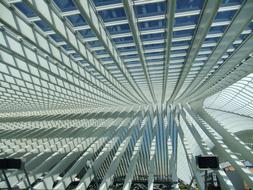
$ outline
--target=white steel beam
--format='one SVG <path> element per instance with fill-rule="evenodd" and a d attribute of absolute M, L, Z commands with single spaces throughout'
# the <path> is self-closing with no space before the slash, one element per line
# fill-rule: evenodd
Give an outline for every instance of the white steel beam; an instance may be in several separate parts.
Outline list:
<path fill-rule="evenodd" d="M 137 162 L 139 158 L 139 154 L 141 149 L 142 142 L 143 144 L 144 132 L 145 132 L 147 128 L 148 116 L 149 113 L 146 113 L 146 114 L 143 121 L 142 121 L 141 125 L 138 139 L 134 147 L 130 161 L 130 165 L 129 165 L 127 173 L 125 179 L 124 184 L 122 189 L 125 190 L 130 190 L 132 182 L 133 176 L 134 176 L 134 172 Z"/>
<path fill-rule="evenodd" d="M 1 10 L 5 13 L 0 15 L 0 20 L 2 20 L 6 25 L 14 30 L 21 36 L 30 43 L 31 43 L 43 52 L 45 52 L 52 57 L 56 58 L 57 62 L 65 63 L 69 63 L 70 61 L 70 64 L 66 64 L 66 67 L 75 72 L 76 73 L 80 72 L 79 73 L 80 76 L 86 76 L 87 72 L 85 73 L 84 69 L 82 68 L 78 65 L 74 61 L 69 59 L 69 58 L 66 54 L 62 53 L 62 50 L 58 47 L 52 43 L 41 34 L 32 27 L 23 19 L 18 15 L 16 15 L 4 4 L 0 4 L 1 8 Z M 10 23 L 5 21 L 6 17 L 10 17 L 9 18 Z M 90 74 L 87 75 L 88 78 L 90 75 L 90 80 L 93 80 Z M 26 28 L 25 30 L 23 29 Z"/>
<path fill-rule="evenodd" d="M 110 119 L 109 119 L 97 126 L 97 131 L 91 135 L 87 135 L 90 136 L 84 142 L 79 145 L 65 156 L 61 161 L 57 164 L 44 176 L 43 177 L 41 182 L 37 183 L 34 187 L 34 189 L 51 189 L 53 185 L 60 173 L 62 173 L 73 161 L 78 159 L 78 157 L 80 157 L 82 153 L 82 151 L 79 151 L 85 146 L 89 146 L 94 143 L 100 138 L 103 138 L 104 135 L 105 137 L 104 130 L 108 130 L 111 131 L 111 129 L 115 129 L 112 126 L 114 122 Z M 115 114 L 115 113 L 111 115 L 117 116 Z"/>
<path fill-rule="evenodd" d="M 253 1 L 246 1 L 241 7 L 236 16 L 233 20 L 225 34 L 223 36 L 220 42 L 206 62 L 205 66 L 203 67 L 194 80 L 180 98 L 182 99 L 190 95 L 193 91 L 197 87 L 210 71 L 212 68 L 222 56 L 230 46 L 242 32 L 248 24 L 252 21 L 253 15 L 252 8 L 253 10 Z"/>
<path fill-rule="evenodd" d="M 196 165 L 196 161 L 193 154 L 191 152 L 188 142 L 188 140 L 183 131 L 181 124 L 176 122 L 177 124 L 176 123 L 178 130 L 179 136 L 181 140 L 183 147 L 183 148 L 185 152 L 187 161 L 190 167 L 190 170 L 192 174 L 196 180 L 197 184 L 198 184 L 198 188 L 202 190 L 205 190 L 203 180 L 202 181 L 200 170 L 198 170 Z"/>
<path fill-rule="evenodd" d="M 33 51 L 33 49 L 28 46 L 29 43 L 25 40 L 16 38 L 12 36 L 5 30 L 2 27 L 0 30 L 0 37 L 2 38 L 0 47 L 1 51 L 3 51 L 12 55 L 14 59 L 21 59 L 26 61 L 30 65 L 32 65 L 45 71 L 48 73 L 54 73 L 55 77 L 63 78 L 69 82 L 70 82 L 65 76 L 68 74 L 66 73 L 77 74 L 72 77 L 74 77 L 81 82 L 84 78 L 86 80 L 82 82 L 86 82 L 91 86 L 96 86 L 96 89 L 100 89 L 101 92 L 108 93 L 108 95 L 113 96 L 116 98 L 118 97 L 112 94 L 114 94 L 112 90 L 111 90 L 106 86 L 89 73 L 83 69 L 78 66 L 72 68 L 68 66 L 75 64 L 70 58 L 65 60 L 60 64 L 52 58 L 46 57 L 42 52 L 38 51 Z M 95 90 L 91 93 L 100 94 L 95 91 L 97 90 L 93 89 L 91 90 Z M 2 61 L 5 61 L 4 57 L 5 53 L 2 56 Z M 57 75 L 61 70 L 61 76 Z M 37 60 L 33 59 L 32 60 L 33 56 L 37 58 Z M 91 88 L 86 87 L 86 90 L 89 90 Z M 15 46 L 21 47 L 16 49 Z M 64 55 L 63 51 L 60 53 Z M 64 68 L 64 70 L 61 69 Z"/>
<path fill-rule="evenodd" d="M 148 85 L 150 93 L 154 103 L 156 103 L 157 102 L 155 93 L 154 92 L 154 88 L 150 79 L 149 73 L 147 65 L 144 54 L 143 46 L 142 41 L 140 37 L 140 32 L 138 26 L 136 22 L 136 16 L 134 11 L 133 4 L 131 0 L 124 0 L 123 2 L 125 11 L 129 22 L 129 25 L 131 29 L 136 46 L 138 51 L 138 55 L 139 55 L 146 81 Z"/>
<path fill-rule="evenodd" d="M 201 11 L 199 10 L 191 10 L 193 11 L 179 12 L 174 14 L 175 18 L 185 17 L 188 16 L 199 15 Z M 138 22 L 143 22 L 157 20 L 161 20 L 165 19 L 165 15 L 154 15 L 156 16 L 152 16 L 142 17 L 138 19 Z M 118 21 L 109 21 L 104 23 L 104 24 L 106 27 L 110 26 L 114 26 L 118 25 L 127 24 L 128 22 L 128 20 L 120 20 Z M 219 12 L 228 11 L 237 10 L 241 7 L 238 5 L 231 5 L 233 6 L 228 6 L 220 7 L 218 11 Z M 63 12 L 60 14 L 63 16 L 69 16 L 81 14 L 79 10 L 71 10 L 73 11 L 69 11 Z M 86 29 L 90 29 L 90 27 L 89 25 L 86 25 L 82 26 L 74 27 L 75 29 L 80 30 Z M 30 21 L 32 22 L 41 20 L 40 17 L 34 16 L 36 17 L 30 17 L 29 20 Z M 95 8 L 97 9 L 95 10 L 100 11 L 100 6 Z M 52 34 L 56 32 L 53 31 L 47 31 Z M 122 6 L 123 8 L 123 3 Z M 10 3 L 12 3 L 11 1 Z"/>
<path fill-rule="evenodd" d="M 213 118 L 210 116 L 202 106 L 198 106 L 198 108 L 196 107 L 197 112 L 201 118 L 211 126 L 217 133 L 223 137 L 223 140 L 224 142 L 232 151 L 240 153 L 243 158 L 253 163 L 253 154 L 252 150 L 248 147 L 238 138 L 233 134 L 228 131 L 222 126 Z"/>
<path fill-rule="evenodd" d="M 153 122 L 152 130 L 153 128 L 152 143 L 151 141 L 150 154 L 149 166 L 148 170 L 149 168 L 148 185 L 148 190 L 153 190 L 154 184 L 155 165 L 155 159 L 157 142 L 157 113 L 155 110 L 155 114 L 152 124 Z"/>
<path fill-rule="evenodd" d="M 180 114 L 185 122 L 187 127 L 191 133 L 198 144 L 200 148 L 204 155 L 213 155 L 213 154 L 207 145 L 204 141 L 203 138 L 196 129 L 194 125 L 187 120 L 185 111 L 182 109 Z M 222 189 L 227 190 L 235 190 L 233 185 L 228 177 L 225 172 L 221 169 L 217 170 L 215 170 L 215 172 L 221 184 Z"/>
<path fill-rule="evenodd" d="M 198 116 L 193 113 L 187 109 L 187 111 L 194 119 L 197 123 L 198 125 L 203 131 L 211 140 L 215 145 L 224 158 L 229 161 L 234 168 L 235 168 L 238 173 L 246 182 L 252 189 L 253 185 L 253 175 L 249 170 L 249 169 L 245 167 L 245 166 L 233 152 L 224 144 L 223 140 L 214 133 L 213 134 L 213 129 L 208 125 L 206 124 L 204 120 L 203 120 Z"/>
<path fill-rule="evenodd" d="M 115 173 L 117 168 L 130 141 L 132 137 L 134 130 L 134 129 L 139 122 L 137 121 L 140 119 L 135 118 L 132 122 L 129 127 L 130 128 L 128 132 L 127 136 L 123 142 L 122 142 L 117 151 L 115 154 L 115 155 L 111 162 L 110 166 L 107 171 L 99 187 L 99 190 L 106 190 L 110 188 L 108 187 L 112 184 L 113 180 L 114 174 Z"/>
<path fill-rule="evenodd" d="M 72 29 L 68 24 L 68 23 L 61 19 L 57 12 L 47 2 L 43 1 L 33 1 L 25 0 L 24 2 L 29 6 L 54 29 L 57 34 L 58 34 L 77 52 L 99 73 L 112 85 L 122 93 L 122 95 L 133 102 L 135 102 L 124 87 L 120 83 L 102 66 L 100 62 L 93 54 L 90 49 L 85 46 L 80 39 L 80 36 L 75 34 Z M 5 16 L 1 19 L 5 24 L 18 31 L 21 30 L 21 35 L 28 34 L 31 40 L 36 42 L 37 38 L 34 33 L 33 29 L 29 29 L 30 27 L 24 20 L 13 14 L 13 12 L 8 13 L 8 8 L 1 3 L 1 9 L 5 12 Z M 10 18 L 11 22 L 6 22 L 6 18 L 7 14 Z M 18 28 L 21 24 L 22 26 L 20 29 Z M 18 22 L 18 27 L 17 25 Z"/>
<path fill-rule="evenodd" d="M 108 156 L 110 152 L 113 148 L 117 142 L 122 143 L 123 138 L 125 138 L 127 129 L 128 129 L 128 125 L 131 123 L 129 122 L 125 124 L 127 125 L 121 126 L 121 127 L 116 135 L 106 144 L 97 157 L 92 164 L 91 168 L 89 168 L 85 174 L 80 180 L 80 181 L 77 187 L 75 188 L 78 190 L 86 190 L 93 179 L 97 173 L 97 172 L 102 164 Z M 96 181 L 96 178 L 95 179 Z"/>
<path fill-rule="evenodd" d="M 113 126 L 116 120 L 113 120 L 115 121 L 111 124 L 112 128 L 105 133 L 104 133 L 102 137 L 98 138 L 79 158 L 75 163 L 65 174 L 61 179 L 62 180 L 59 180 L 54 188 L 59 190 L 67 188 L 67 187 L 71 182 L 74 177 L 78 174 L 85 165 L 83 164 L 87 161 L 91 159 L 92 159 L 92 157 L 100 147 L 101 146 L 105 143 L 111 138 L 112 138 L 115 133 L 113 132 L 116 131 L 116 135 L 117 134 L 121 125 L 120 125 L 117 127 Z"/>
<path fill-rule="evenodd" d="M 214 74 L 209 77 L 207 81 L 206 81 L 198 87 L 194 93 L 192 93 L 192 97 L 194 96 L 193 94 L 200 94 L 204 97 L 210 95 L 212 95 L 207 93 L 214 85 L 219 83 L 223 79 L 228 75 L 232 74 L 230 78 L 230 80 L 234 78 L 234 82 L 238 81 L 238 77 L 233 76 L 237 70 L 239 74 L 240 68 L 241 67 L 236 67 L 242 64 L 250 64 L 252 61 L 252 56 L 249 55 L 253 52 L 253 35 L 250 35 L 240 47 L 218 68 Z M 248 68 L 242 77 L 245 76 L 250 73 L 253 72 L 253 67 L 252 69 Z"/>
<path fill-rule="evenodd" d="M 42 63 L 50 63 L 50 61 L 34 52 L 33 56 L 34 55 L 38 58 L 36 63 L 33 59 L 33 61 L 25 57 L 29 57 L 29 55 L 25 56 L 22 56 L 22 54 L 17 54 L 15 51 L 4 48 L 0 46 L 0 51 L 3 55 L 1 60 L 0 65 L 4 64 L 6 66 L 10 69 L 15 70 L 19 64 L 25 61 L 27 63 L 27 67 L 23 67 L 23 69 L 20 65 L 18 71 L 20 72 L 24 72 L 28 74 L 29 74 L 30 70 L 26 68 L 35 68 L 34 70 L 38 72 L 44 72 L 44 71 L 48 74 L 45 78 L 45 75 L 40 76 L 36 75 L 36 73 L 31 72 L 30 76 L 35 77 L 39 80 L 43 81 L 47 81 L 51 84 L 55 86 L 56 84 L 50 81 L 48 81 L 49 77 L 53 77 L 58 80 L 62 81 L 65 84 L 69 84 L 69 85 L 74 87 L 80 91 L 81 92 L 82 92 L 83 97 L 86 97 L 91 104 L 94 99 L 98 102 L 102 101 L 102 102 L 106 103 L 112 102 L 117 103 L 113 100 L 109 100 L 108 98 L 108 94 L 106 95 L 104 94 L 105 92 L 99 89 L 95 88 L 90 84 L 85 81 L 80 80 L 80 78 L 76 76 L 72 76 L 74 80 L 67 78 L 69 76 L 69 72 L 60 68 L 57 68 L 54 63 L 50 64 L 49 67 L 45 68 L 46 66 L 47 65 Z M 19 76 L 17 75 L 13 75 L 11 72 L 8 76 L 15 78 L 19 78 Z M 35 83 L 33 84 L 39 85 L 43 87 L 47 86 L 43 83 Z M 27 46 L 22 48 L 24 50 L 29 50 Z M 64 73 L 65 75 L 57 75 L 59 71 L 63 74 Z M 75 95 L 78 96 L 79 92 L 75 91 Z M 63 89 L 65 88 L 67 90 L 64 86 L 57 87 Z M 12 57 L 13 62 L 12 63 L 10 59 Z M 50 69 L 52 68 L 56 69 L 53 71 Z"/>
<path fill-rule="evenodd" d="M 40 178 L 43 173 L 48 172 L 50 168 L 53 166 L 56 165 L 59 160 L 64 161 L 65 166 L 61 165 L 62 166 L 61 170 L 56 170 L 59 172 L 64 170 L 64 169 L 71 160 L 73 161 L 76 158 L 81 155 L 81 151 L 82 152 L 88 148 L 94 141 L 104 133 L 104 129 L 103 130 L 104 125 L 108 124 L 112 121 L 108 119 L 102 123 L 101 124 L 96 126 L 95 122 L 90 124 L 85 132 L 79 137 L 78 137 L 73 140 L 77 139 L 79 143 L 76 146 L 72 147 L 65 147 L 69 149 L 65 150 L 62 148 L 60 149 L 49 157 L 42 163 L 37 167 L 36 167 L 30 171 L 28 176 L 31 183 L 33 183 L 36 179 Z M 56 174 L 55 171 L 50 170 L 49 174 L 50 172 L 50 179 L 47 178 L 48 175 L 43 177 L 43 182 L 36 185 L 36 189 L 40 186 L 44 185 L 43 189 L 44 188 L 48 188 L 48 189 L 52 188 L 53 180 Z M 26 179 L 20 181 L 19 182 L 16 186 L 20 188 L 27 188 L 30 186 L 27 183 Z M 76 135 L 80 136 L 80 132 Z M 108 128 L 106 126 L 105 129 L 107 129 Z M 109 127 L 108 127 L 109 130 L 111 128 Z M 79 142 L 79 138 L 81 141 Z"/>
<path fill-rule="evenodd" d="M 91 138 L 88 136 L 83 137 L 79 139 L 79 140 L 75 146 L 71 147 L 64 146 L 63 148 L 61 148 L 56 152 L 44 160 L 42 164 L 41 164 L 30 172 L 29 171 L 29 176 L 28 176 L 31 183 L 33 183 L 36 179 L 40 178 L 42 173 L 46 172 L 53 166 L 58 162 L 68 156 L 67 152 L 70 150 L 72 150 L 72 152 L 75 152 L 74 156 L 76 156 L 78 155 L 77 150 L 81 152 L 82 151 L 86 150 L 87 147 L 93 142 L 95 138 L 93 134 L 92 135 L 93 130 L 94 129 L 85 132 L 86 135 L 90 135 L 94 138 Z M 24 188 L 28 188 L 29 186 L 26 179 L 21 180 L 23 181 L 19 181 L 15 187 Z M 64 150 L 64 147 L 65 147 L 66 150 Z M 49 184 L 46 185 L 49 186 Z M 101 129 L 100 132 L 101 134 Z"/>
<path fill-rule="evenodd" d="M 196 57 L 197 56 L 203 42 L 215 16 L 218 10 L 219 6 L 221 2 L 220 0 L 214 0 L 212 1 L 205 1 L 205 2 L 202 15 L 201 14 L 201 19 L 197 28 L 196 29 L 195 35 L 187 57 L 186 62 L 181 72 L 179 80 L 178 80 L 174 90 L 169 100 L 171 102 L 174 100 L 185 81 L 185 79 L 189 72 Z"/>
<path fill-rule="evenodd" d="M 76 2 L 81 13 L 85 19 L 85 21 L 89 24 L 91 28 L 95 33 L 98 38 L 102 43 L 105 48 L 109 53 L 114 62 L 118 67 L 118 68 L 131 86 L 138 95 L 143 101 L 147 103 L 147 99 L 131 76 L 128 71 L 117 50 L 114 45 L 113 46 L 112 40 L 105 27 L 104 24 L 100 18 L 100 17 L 93 6 L 89 0 L 85 1 L 80 0 L 76 1 Z"/>
<path fill-rule="evenodd" d="M 58 149 L 56 148 L 62 149 L 60 148 L 67 149 L 69 148 L 67 147 L 72 147 L 77 145 L 77 144 L 81 142 L 80 139 L 76 139 L 75 142 L 71 142 L 73 141 L 73 138 L 62 138 L 54 144 L 51 144 L 45 151 L 40 153 L 36 156 L 31 159 L 25 166 L 26 170 L 29 171 L 37 166 L 39 166 L 37 165 L 46 159 L 46 158 L 52 155 L 52 151 Z M 24 175 L 21 170 L 16 172 L 13 172 L 12 174 L 8 176 L 8 179 L 13 186 L 15 186 L 16 183 L 18 183 L 19 179 L 23 177 Z M 79 128 L 76 128 L 76 129 L 70 132 L 69 134 L 74 134 L 78 131 L 81 132 L 83 131 Z M 28 156 L 23 156 L 23 160 L 24 159 Z M 65 146 L 61 146 L 64 144 L 65 144 Z M 1 186 L 3 185 L 1 184 L 0 184 Z"/>
<path fill-rule="evenodd" d="M 166 32 L 166 37 L 165 54 L 164 53 L 165 58 L 164 67 L 163 80 L 162 95 L 161 102 L 164 102 L 167 89 L 167 82 L 169 66 L 170 62 L 171 50 L 171 45 L 173 34 L 174 18 L 176 7 L 176 0 L 169 0 L 167 1 L 167 5 L 166 24 L 167 25 Z"/>

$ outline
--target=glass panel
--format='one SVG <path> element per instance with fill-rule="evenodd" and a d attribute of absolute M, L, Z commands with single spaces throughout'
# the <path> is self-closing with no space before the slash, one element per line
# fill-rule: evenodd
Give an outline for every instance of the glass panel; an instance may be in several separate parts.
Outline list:
<path fill-rule="evenodd" d="M 147 50 L 147 49 L 151 49 L 164 48 L 165 44 L 163 43 L 159 44 L 154 44 L 144 45 L 144 49 Z"/>
<path fill-rule="evenodd" d="M 248 27 L 249 29 L 253 30 L 253 22 L 251 22 Z"/>
<path fill-rule="evenodd" d="M 136 47 L 137 46 L 131 46 L 133 47 L 128 47 L 118 48 L 119 51 L 122 52 L 132 51 L 137 50 Z"/>
<path fill-rule="evenodd" d="M 101 42 L 97 40 L 95 41 L 88 42 L 88 43 L 92 48 L 95 47 L 102 46 Z"/>
<path fill-rule="evenodd" d="M 174 26 L 176 27 L 179 26 L 193 25 L 197 24 L 199 16 L 197 15 L 193 15 L 195 16 L 188 16 L 175 18 Z"/>
<path fill-rule="evenodd" d="M 199 59 L 206 58 L 207 58 L 207 55 L 199 55 L 195 58 L 201 58 Z"/>
<path fill-rule="evenodd" d="M 15 3 L 16 8 L 20 10 L 22 13 L 28 17 L 34 17 L 38 15 L 29 7 L 24 3 L 22 2 L 17 2 L 19 3 Z"/>
<path fill-rule="evenodd" d="M 122 56 L 120 57 L 124 59 L 135 58 L 139 58 L 139 55 L 137 54 L 132 55 Z"/>
<path fill-rule="evenodd" d="M 224 33 L 225 29 L 226 31 L 227 26 L 214 26 L 216 27 L 211 27 L 208 33 L 209 34 L 220 33 Z"/>
<path fill-rule="evenodd" d="M 230 21 L 232 19 L 236 12 L 236 10 L 231 10 L 233 11 L 226 11 L 218 12 L 214 20 L 215 22 L 218 21 Z"/>
<path fill-rule="evenodd" d="M 60 42 L 64 40 L 63 39 L 60 35 L 56 34 L 50 34 L 52 35 L 48 35 L 56 42 Z"/>
<path fill-rule="evenodd" d="M 242 40 L 245 40 L 249 34 L 241 34 L 240 37 Z"/>
<path fill-rule="evenodd" d="M 147 63 L 158 62 L 164 62 L 164 59 L 160 59 L 162 58 L 158 59 L 154 58 L 155 59 L 147 59 L 146 61 Z"/>
<path fill-rule="evenodd" d="M 177 0 L 176 11 L 176 12 L 180 12 L 193 10 L 197 10 L 202 9 L 204 2 L 204 0 Z"/>
<path fill-rule="evenodd" d="M 95 36 L 94 32 L 90 29 L 85 29 L 87 30 L 80 30 L 79 33 L 85 38 L 91 37 L 95 37 Z"/>
<path fill-rule="evenodd" d="M 222 0 L 222 2 L 221 6 L 225 6 L 238 5 L 242 3 L 244 1 L 242 0 Z"/>
<path fill-rule="evenodd" d="M 152 53 L 145 53 L 145 56 L 153 56 L 164 55 L 164 51 L 160 52 L 156 52 Z"/>
<path fill-rule="evenodd" d="M 81 57 L 80 54 L 76 53 L 72 53 L 74 54 L 70 54 L 75 58 L 77 58 Z"/>
<path fill-rule="evenodd" d="M 107 58 L 109 57 L 105 58 L 102 58 L 99 60 L 104 61 L 112 61 L 112 58 Z"/>
<path fill-rule="evenodd" d="M 179 42 L 172 42 L 172 46 L 181 46 L 190 45 L 190 41 L 183 41 Z"/>
<path fill-rule="evenodd" d="M 127 65 L 130 66 L 136 65 L 135 66 L 134 68 L 140 67 L 141 69 L 141 63 L 138 61 L 134 61 L 132 62 L 128 62 Z M 143 75 L 143 73 L 140 74 Z M 135 72 L 134 71 L 134 73 L 135 73 Z"/>
<path fill-rule="evenodd" d="M 73 48 L 67 44 L 66 45 L 62 45 L 63 48 L 68 51 L 71 50 L 73 50 Z"/>
<path fill-rule="evenodd" d="M 157 21 L 151 21 L 138 23 L 140 31 L 141 30 L 147 30 L 158 29 L 165 28 L 165 22 L 164 20 L 161 20 Z"/>
<path fill-rule="evenodd" d="M 117 8 L 115 9 L 107 10 L 99 11 L 99 13 L 104 21 L 106 22 L 107 21 L 111 21 L 120 20 L 127 19 L 126 16 L 124 9 L 125 8 Z"/>
<path fill-rule="evenodd" d="M 161 65 L 149 65 L 148 67 L 149 69 L 153 69 L 158 70 L 156 69 L 161 69 Z M 162 68 L 163 68 L 163 67 L 162 66 Z"/>
<path fill-rule="evenodd" d="M 185 57 L 186 56 L 182 57 L 170 58 L 171 61 L 177 61 L 182 60 L 182 63 L 184 61 Z"/>
<path fill-rule="evenodd" d="M 97 55 L 106 54 L 107 53 L 106 50 L 97 50 L 95 51 Z"/>
<path fill-rule="evenodd" d="M 51 27 L 45 22 L 41 20 L 33 22 L 40 28 L 42 29 L 40 30 L 46 31 L 50 31 L 51 29 Z"/>
<path fill-rule="evenodd" d="M 87 24 L 86 23 L 82 16 L 79 14 L 77 15 L 75 15 L 67 16 L 68 20 L 70 21 L 73 26 L 79 26 Z"/>
<path fill-rule="evenodd" d="M 211 51 L 215 48 L 213 47 L 202 47 L 199 52 L 210 51 Z"/>
<path fill-rule="evenodd" d="M 173 31 L 174 37 L 183 37 L 192 36 L 194 31 L 192 28 L 191 30 L 176 31 L 174 33 Z"/>
<path fill-rule="evenodd" d="M 54 0 L 55 4 L 59 7 L 60 10 L 64 12 L 69 11 L 75 10 L 76 8 L 74 2 L 73 4 L 73 0 Z"/>
<path fill-rule="evenodd" d="M 113 4 L 120 3 L 123 1 L 121 0 L 93 0 L 94 4 L 97 6 L 101 6 Z"/>
<path fill-rule="evenodd" d="M 219 41 L 220 37 L 216 37 L 214 38 L 206 38 L 204 42 L 205 43 L 217 43 Z"/>
<path fill-rule="evenodd" d="M 143 41 L 156 40 L 164 39 L 165 37 L 165 33 L 164 32 L 162 33 L 151 34 L 141 35 L 141 38 Z"/>
<path fill-rule="evenodd" d="M 182 54 L 188 52 L 185 50 L 175 50 L 171 51 L 171 54 Z"/>
<path fill-rule="evenodd" d="M 138 17 L 144 17 L 156 15 L 164 15 L 165 13 L 166 6 L 166 2 L 162 2 L 158 3 L 152 3 L 144 5 L 139 5 L 135 6 L 135 10 L 137 18 Z"/>
<path fill-rule="evenodd" d="M 131 36 L 129 37 L 117 38 L 113 39 L 116 44 L 120 44 L 133 42 L 133 38 Z"/>
<path fill-rule="evenodd" d="M 107 28 L 111 35 L 112 34 L 116 34 L 130 32 L 130 28 L 128 24 L 122 24 L 124 25 L 111 26 L 107 27 Z"/>

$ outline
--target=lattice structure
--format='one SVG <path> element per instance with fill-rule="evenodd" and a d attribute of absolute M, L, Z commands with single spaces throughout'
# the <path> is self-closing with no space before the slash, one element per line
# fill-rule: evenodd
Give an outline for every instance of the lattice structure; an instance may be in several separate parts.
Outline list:
<path fill-rule="evenodd" d="M 150 189 L 158 188 L 160 183 L 169 188 L 178 189 L 178 180 L 189 184 L 194 176 L 194 182 L 200 189 L 204 189 L 203 172 L 198 169 L 195 163 L 195 156 L 201 154 L 216 154 L 233 166 L 249 187 L 253 188 L 253 176 L 245 165 L 245 161 L 253 163 L 252 142 L 253 106 L 252 102 L 253 40 L 253 0 L 87 0 L 1 0 L 0 5 L 0 137 L 1 157 L 20 158 L 25 159 L 29 178 L 34 189 L 87 189 L 99 186 L 99 189 L 108 189 L 118 186 L 114 183 L 120 179 L 122 189 L 146 188 Z M 21 171 L 8 171 L 7 175 L 13 187 L 27 188 L 28 184 Z M 221 169 L 214 172 L 222 189 L 235 189 L 224 171 Z M 5 181 L 0 180 L 0 188 L 7 188 Z M 136 185 L 138 181 L 142 184 Z"/>

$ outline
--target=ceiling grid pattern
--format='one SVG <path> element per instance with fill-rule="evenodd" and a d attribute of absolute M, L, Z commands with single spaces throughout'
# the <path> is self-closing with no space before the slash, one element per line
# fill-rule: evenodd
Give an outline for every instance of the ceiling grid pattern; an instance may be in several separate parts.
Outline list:
<path fill-rule="evenodd" d="M 155 181 L 166 182 L 177 190 L 179 179 L 189 184 L 193 175 L 200 190 L 205 187 L 201 178 L 202 172 L 196 167 L 195 156 L 201 154 L 218 154 L 238 170 L 238 174 L 245 179 L 248 185 L 253 188 L 253 177 L 244 163 L 245 159 L 252 162 L 252 139 L 250 135 L 252 131 L 253 105 L 253 0 L 87 0 L 1 0 L 0 5 L 0 145 L 1 151 L 0 157 L 21 158 L 27 160 L 26 165 L 34 189 L 89 189 L 99 180 L 99 190 L 110 189 L 118 179 L 121 184 L 120 189 L 130 190 L 136 181 L 146 180 L 148 189 L 155 188 Z M 28 184 L 21 171 L 9 171 L 7 175 L 13 187 L 27 188 Z M 224 189 L 234 189 L 233 185 L 223 170 L 216 170 L 216 175 Z M 0 188 L 6 188 L 6 183 L 0 179 Z M 235 124 L 244 125 L 239 130 Z"/>
<path fill-rule="evenodd" d="M 42 38 L 50 40 L 50 45 L 54 43 L 60 54 L 67 55 L 72 64 L 66 64 L 70 68 L 74 62 L 78 63 L 78 70 L 84 69 L 85 74 L 90 75 L 84 78 L 92 77 L 92 83 L 103 83 L 95 90 L 99 90 L 102 96 L 103 90 L 98 88 L 108 88 L 113 91 L 107 95 L 110 100 L 111 93 L 116 94 L 113 98 L 128 104 L 140 103 L 145 104 L 150 102 L 172 101 L 184 93 L 183 98 L 189 93 L 192 85 L 197 84 L 196 80 L 205 75 L 198 75 L 200 71 L 211 72 L 208 76 L 212 76 L 211 67 L 217 70 L 229 57 L 245 40 L 252 30 L 251 17 L 247 16 L 248 20 L 244 19 L 244 24 L 240 23 L 240 31 L 236 23 L 236 19 L 241 20 L 246 16 L 242 14 L 251 8 L 250 2 L 234 1 L 214 2 L 195 1 L 186 6 L 181 0 L 170 5 L 165 1 L 135 1 L 131 2 L 126 1 L 129 6 L 129 12 L 124 7 L 124 3 L 115 0 L 111 2 L 89 1 L 85 4 L 80 1 L 54 1 L 49 4 L 41 2 L 34 4 L 28 1 L 10 1 L 20 17 L 26 17 L 24 21 L 28 24 L 33 23 L 32 30 L 37 34 L 32 44 L 36 47 L 46 43 L 41 43 Z M 236 26 L 238 34 L 228 42 L 226 38 Z M 210 54 L 214 57 L 223 57 L 219 60 L 213 61 L 215 65 L 208 61 Z M 222 53 L 218 48 L 229 47 L 232 42 L 233 46 Z M 59 58 L 58 51 L 54 56 L 64 64 L 68 62 Z M 53 51 L 45 46 L 40 50 L 49 52 Z M 25 35 L 16 28 L 15 35 Z M 136 20 L 136 24 L 127 20 L 131 17 Z M 218 51 L 220 56 L 212 55 L 214 50 Z M 8 23 L 12 27 L 16 27 L 14 23 Z M 169 17 L 169 15 L 174 15 L 174 19 Z M 198 82 L 199 86 L 206 84 Z M 191 86 L 183 93 L 189 84 Z M 65 28 L 61 28 L 62 24 L 65 24 Z M 43 10 L 35 7 L 44 7 Z M 208 17 L 210 22 L 205 22 Z M 205 27 L 205 31 L 200 29 Z M 45 16 L 50 14 L 54 16 Z M 126 10 L 130 15 L 126 14 Z"/>

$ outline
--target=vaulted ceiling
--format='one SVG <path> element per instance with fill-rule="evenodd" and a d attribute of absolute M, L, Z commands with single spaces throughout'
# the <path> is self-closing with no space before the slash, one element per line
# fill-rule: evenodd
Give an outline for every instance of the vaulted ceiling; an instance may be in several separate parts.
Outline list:
<path fill-rule="evenodd" d="M 253 186 L 253 178 L 242 163 L 246 160 L 252 161 L 252 149 L 253 97 L 253 0 L 247 0 L 25 0 L 1 0 L 0 5 L 0 120 L 0 140 L 3 152 L 0 156 L 27 158 L 29 175 L 36 188 L 52 188 L 54 183 L 56 189 L 67 188 L 73 181 L 73 176 L 80 182 L 77 189 L 86 189 L 94 177 L 92 169 L 84 166 L 87 160 L 93 160 L 94 168 L 101 183 L 99 188 L 107 189 L 115 177 L 125 177 L 124 189 L 130 189 L 132 180 L 147 175 L 149 187 L 157 179 L 176 181 L 177 177 L 189 183 L 192 176 L 196 176 L 197 184 L 202 188 L 201 173 L 196 169 L 193 156 L 201 154 L 213 154 L 212 150 L 214 146 L 222 158 L 232 164 L 246 180 L 249 185 Z M 20 187 L 28 187 L 25 181 L 16 177 L 22 174 L 13 172 L 8 174 L 14 184 Z M 231 183 L 223 171 L 219 170 L 216 174 L 224 187 L 232 189 Z M 0 188 L 7 186 L 0 180 Z"/>
<path fill-rule="evenodd" d="M 28 1 L 10 0 L 1 2 L 1 50 L 2 54 L 1 69 L 1 79 L 2 83 L 1 98 L 1 111 L 23 111 L 47 109 L 74 108 L 85 106 L 118 105 L 125 105 L 173 102 L 187 102 L 197 99 L 202 99 L 215 93 L 235 82 L 250 73 L 250 64 L 252 60 L 252 31 L 253 25 L 252 2 L 239 0 L 209 1 L 195 0 L 187 1 L 183 0 L 173 1 L 155 0 L 145 1 L 141 0 L 129 1 L 112 0 L 108 1 L 84 1 L 58 0 L 45 2 L 41 1 Z M 239 74 L 230 74 L 236 71 Z M 6 83 L 11 82 L 11 87 Z M 25 87 L 30 90 L 21 89 Z"/>

